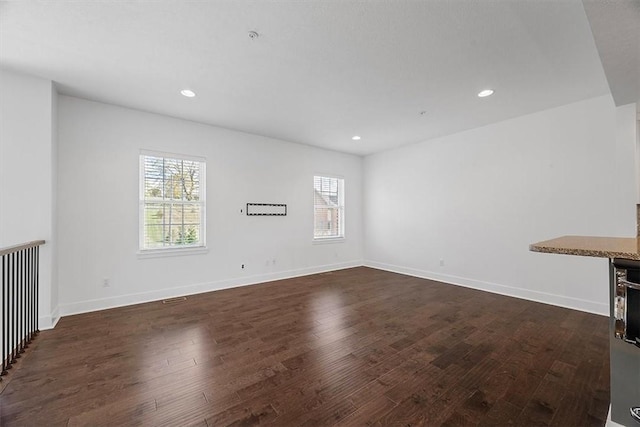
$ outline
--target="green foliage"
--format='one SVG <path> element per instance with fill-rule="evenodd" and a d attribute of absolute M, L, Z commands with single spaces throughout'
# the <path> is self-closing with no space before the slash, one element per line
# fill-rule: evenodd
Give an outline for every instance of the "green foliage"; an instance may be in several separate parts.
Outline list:
<path fill-rule="evenodd" d="M 179 232 L 179 238 L 177 243 L 186 244 L 192 244 L 197 242 L 197 236 L 195 227 L 191 226 L 186 231 L 186 233 Z"/>

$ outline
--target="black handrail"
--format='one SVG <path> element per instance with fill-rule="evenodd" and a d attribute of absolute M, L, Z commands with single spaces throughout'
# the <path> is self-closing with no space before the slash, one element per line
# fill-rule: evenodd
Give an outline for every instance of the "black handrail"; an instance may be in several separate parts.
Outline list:
<path fill-rule="evenodd" d="M 39 332 L 38 325 L 39 259 L 39 248 L 45 241 L 39 240 L 6 248 L 0 249 L 2 292 L 0 323 L 0 328 L 2 332 L 2 340 L 0 349 L 2 364 L 0 376 L 4 376 L 29 345 Z"/>

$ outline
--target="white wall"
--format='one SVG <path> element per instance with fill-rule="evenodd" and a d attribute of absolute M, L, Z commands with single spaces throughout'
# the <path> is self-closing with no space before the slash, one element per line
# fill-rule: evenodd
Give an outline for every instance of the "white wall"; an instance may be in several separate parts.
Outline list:
<path fill-rule="evenodd" d="M 616 147 L 619 159 L 625 159 L 629 156 L 633 156 L 635 160 L 635 171 L 630 171 L 621 167 L 619 173 L 624 175 L 619 178 L 626 180 L 630 178 L 634 179 L 636 192 L 635 196 L 636 203 L 640 203 L 640 135 L 637 134 L 640 130 L 640 114 L 637 103 L 630 103 L 616 108 L 616 124 L 617 128 Z M 628 141 L 635 141 L 632 145 Z"/>
<path fill-rule="evenodd" d="M 60 304 L 62 315 L 167 297 L 362 264 L 361 208 L 362 204 L 362 158 L 124 108 L 63 96 L 59 97 L 58 218 Z M 147 259 L 138 259 L 138 158 L 140 149 L 152 150 L 207 157 L 207 254 Z M 344 176 L 346 188 L 346 242 L 333 244 L 312 244 L 314 172 Z M 248 217 L 238 211 L 248 202 L 287 203 L 287 217 Z M 102 282 L 107 277 L 112 285 L 104 289 Z"/>
<path fill-rule="evenodd" d="M 525 116 L 367 157 L 364 164 L 365 193 L 364 197 L 365 259 L 368 265 L 491 291 L 608 315 L 608 267 L 605 259 L 534 253 L 527 250 L 530 243 L 563 235 L 635 236 L 635 190 L 633 149 L 634 141 L 617 140 L 617 113 L 610 96 L 605 96 Z"/>
<path fill-rule="evenodd" d="M 620 106 L 615 108 L 616 119 L 616 143 L 615 148 L 617 168 L 616 166 L 616 181 L 628 183 L 632 183 L 632 185 L 616 186 L 614 190 L 618 193 L 617 199 L 637 203 L 637 195 L 638 189 L 636 175 L 637 140 L 636 135 L 637 126 L 636 115 L 636 103 Z M 633 160 L 633 167 L 629 167 L 629 160 Z"/>
<path fill-rule="evenodd" d="M 58 223 L 57 211 L 58 173 L 58 93 L 54 82 L 51 86 L 51 144 L 52 148 L 51 153 L 51 180 L 50 184 L 51 196 L 51 205 L 49 210 L 51 217 L 51 237 L 50 241 L 51 247 L 51 296 L 51 327 L 59 320 L 59 289 L 58 280 L 59 272 L 57 223 Z"/>
<path fill-rule="evenodd" d="M 47 242 L 40 250 L 40 297 L 39 312 L 41 329 L 52 327 L 57 319 L 57 286 L 53 272 L 55 267 L 54 212 L 53 208 L 55 175 L 53 166 L 56 148 L 53 130 L 55 125 L 55 92 L 52 82 L 3 69 L 0 70 L 0 248 L 43 239 Z"/>

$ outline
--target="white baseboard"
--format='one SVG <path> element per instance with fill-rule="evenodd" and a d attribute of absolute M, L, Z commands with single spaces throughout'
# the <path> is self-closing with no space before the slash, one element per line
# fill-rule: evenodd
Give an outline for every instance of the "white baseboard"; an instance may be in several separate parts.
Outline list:
<path fill-rule="evenodd" d="M 503 285 L 450 275 L 368 260 L 364 261 L 358 260 L 348 262 L 332 264 L 231 279 L 196 284 L 141 293 L 62 304 L 51 316 L 41 317 L 40 322 L 40 329 L 52 329 L 61 316 L 72 315 L 177 297 L 190 295 L 278 280 L 361 266 L 365 266 L 378 269 L 480 290 L 503 295 L 569 308 L 601 315 L 609 316 L 609 305 L 580 299 Z"/>
<path fill-rule="evenodd" d="M 113 297 L 89 300 L 60 305 L 60 312 L 62 316 L 84 313 L 165 299 L 202 293 L 272 281 L 298 277 L 330 271 L 362 266 L 362 260 L 324 265 L 305 268 L 223 280 L 196 284 L 185 286 L 152 291 L 134 294 L 130 294 Z"/>
<path fill-rule="evenodd" d="M 59 310 L 59 306 L 54 309 L 50 315 L 44 316 L 39 316 L 39 330 L 46 330 L 53 329 L 59 320 L 60 318 Z"/>
<path fill-rule="evenodd" d="M 389 264 L 373 261 L 365 260 L 364 265 L 370 267 L 411 276 L 433 280 L 503 295 L 554 305 L 600 315 L 609 316 L 609 306 L 606 304 L 564 296 L 536 291 L 503 285 L 450 275 Z"/>
<path fill-rule="evenodd" d="M 612 422 L 611 415 L 611 405 L 609 405 L 609 407 L 607 419 L 605 425 L 605 427 L 624 427 L 624 426 L 620 424 L 613 421 Z"/>

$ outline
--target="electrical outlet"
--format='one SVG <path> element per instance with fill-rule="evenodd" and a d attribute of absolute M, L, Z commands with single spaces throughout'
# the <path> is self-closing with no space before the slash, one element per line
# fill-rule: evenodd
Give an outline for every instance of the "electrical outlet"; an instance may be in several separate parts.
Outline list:
<path fill-rule="evenodd" d="M 104 278 L 102 282 L 102 286 L 105 288 L 110 287 L 110 280 L 108 278 Z"/>
<path fill-rule="evenodd" d="M 443 267 L 445 264 L 444 259 L 441 258 L 439 262 L 440 267 Z"/>
<path fill-rule="evenodd" d="M 245 264 L 241 264 L 241 269 L 244 269 L 245 268 Z"/>

